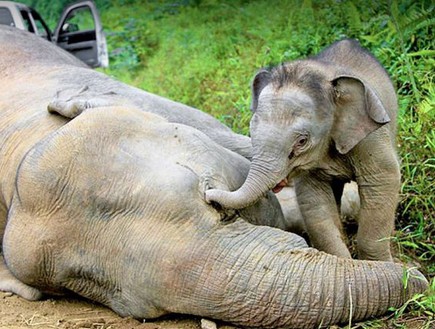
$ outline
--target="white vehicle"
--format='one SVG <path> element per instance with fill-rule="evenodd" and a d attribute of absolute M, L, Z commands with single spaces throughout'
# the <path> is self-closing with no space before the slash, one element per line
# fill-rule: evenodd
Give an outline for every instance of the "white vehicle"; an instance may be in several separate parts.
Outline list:
<path fill-rule="evenodd" d="M 34 33 L 56 44 L 60 47 L 68 51 L 91 67 L 108 67 L 108 56 L 106 40 L 98 12 L 94 2 L 89 0 L 74 3 L 66 7 L 63 12 L 56 28 L 52 33 L 40 15 L 32 8 L 20 3 L 9 1 L 0 1 L 0 24 L 11 26 Z"/>

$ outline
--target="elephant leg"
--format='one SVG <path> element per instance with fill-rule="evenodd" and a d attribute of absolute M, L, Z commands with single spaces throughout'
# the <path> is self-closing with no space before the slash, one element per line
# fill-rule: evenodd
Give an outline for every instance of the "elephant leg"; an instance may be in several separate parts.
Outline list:
<path fill-rule="evenodd" d="M 350 253 L 344 241 L 341 229 L 341 223 L 337 205 L 333 190 L 330 183 L 331 182 L 319 180 L 315 177 L 308 175 L 297 178 L 295 184 L 297 197 L 301 212 L 303 216 L 308 234 L 312 245 L 318 249 L 337 256 L 345 258 L 351 258 Z"/>
<path fill-rule="evenodd" d="M 292 186 L 286 187 L 281 190 L 276 196 L 280 204 L 283 213 L 284 219 L 284 230 L 301 235 L 306 231 L 305 224 L 300 209 L 297 199 L 294 185 L 292 182 Z"/>
<path fill-rule="evenodd" d="M 41 291 L 29 285 L 22 277 L 23 272 L 22 269 L 26 269 L 28 274 L 35 277 L 39 274 L 37 269 L 34 265 L 38 260 L 34 251 L 34 246 L 39 244 L 39 240 L 27 230 L 36 219 L 33 217 L 13 216 L 16 211 L 15 203 L 10 206 L 6 220 L 6 225 L 3 229 L 2 244 L 2 249 L 0 253 L 0 291 L 10 292 L 29 300 L 37 300 L 41 299 L 43 295 Z"/>
<path fill-rule="evenodd" d="M 391 173 L 379 171 L 378 173 L 357 178 L 359 187 L 359 192 L 361 200 L 357 237 L 358 252 L 360 259 L 389 261 L 393 261 L 390 249 L 390 238 L 393 233 L 395 213 L 398 200 L 398 192 L 400 188 L 400 176 L 398 166 L 396 172 Z"/>
<path fill-rule="evenodd" d="M 8 268 L 3 255 L 1 252 L 3 252 L 3 242 L 6 229 L 7 219 L 6 210 L 0 203 L 0 246 L 2 247 L 0 251 L 0 291 L 9 292 L 16 294 L 28 300 L 37 300 L 42 297 L 42 293 L 38 290 L 27 285 L 22 282 L 15 277 Z"/>
<path fill-rule="evenodd" d="M 354 153 L 353 160 L 355 164 L 356 178 L 359 190 L 360 201 L 360 210 L 358 215 L 359 221 L 358 225 L 357 240 L 358 251 L 360 259 L 387 261 L 393 261 L 390 249 L 390 238 L 393 233 L 395 215 L 400 187 L 400 167 L 392 143 L 383 144 L 372 141 L 368 141 L 365 143 L 361 143 L 353 151 Z M 378 140 L 385 139 L 386 132 L 379 132 Z"/>
<path fill-rule="evenodd" d="M 38 290 L 25 284 L 17 279 L 10 271 L 5 263 L 3 255 L 0 254 L 0 291 L 11 292 L 20 296 L 28 300 L 37 300 L 42 297 L 42 293 Z"/>
<path fill-rule="evenodd" d="M 87 109 L 106 106 L 112 106 L 124 104 L 128 101 L 126 99 L 125 101 L 115 97 L 117 93 L 113 92 L 100 93 L 90 90 L 89 86 L 83 86 L 80 90 L 71 93 L 69 90 L 65 92 L 59 91 L 51 102 L 48 104 L 47 109 L 49 113 L 56 113 L 67 118 L 75 118 Z"/>

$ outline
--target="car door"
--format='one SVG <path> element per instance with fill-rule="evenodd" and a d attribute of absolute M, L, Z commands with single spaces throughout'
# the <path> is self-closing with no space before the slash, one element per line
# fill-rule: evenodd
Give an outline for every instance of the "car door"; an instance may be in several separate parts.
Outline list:
<path fill-rule="evenodd" d="M 30 8 L 29 9 L 29 17 L 31 20 L 34 26 L 35 33 L 41 37 L 45 38 L 49 41 L 51 41 L 51 32 L 45 22 L 42 18 L 34 9 Z"/>
<path fill-rule="evenodd" d="M 53 35 L 53 40 L 57 45 L 71 53 L 80 59 L 91 67 L 108 67 L 108 57 L 106 41 L 99 15 L 96 7 L 93 1 L 88 0 L 72 4 L 65 8 Z"/>

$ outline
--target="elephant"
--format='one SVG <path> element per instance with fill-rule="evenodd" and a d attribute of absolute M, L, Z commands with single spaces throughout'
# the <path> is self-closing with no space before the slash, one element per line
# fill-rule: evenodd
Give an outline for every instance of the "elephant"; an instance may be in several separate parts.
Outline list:
<path fill-rule="evenodd" d="M 80 90 L 85 78 L 87 83 L 99 82 L 100 91 L 112 93 L 114 83 L 99 73 L 78 65 L 68 54 L 46 41 L 27 32 L 0 27 L 0 44 L 9 46 L 0 48 L 0 223 L 2 250 L 0 265 L 0 290 L 13 292 L 33 301 L 48 295 L 76 294 L 105 305 L 120 315 L 143 319 L 153 319 L 169 313 L 192 314 L 252 328 L 311 328 L 381 315 L 393 307 L 400 307 L 411 295 L 426 291 L 429 283 L 418 270 L 388 262 L 344 259 L 309 247 L 300 236 L 272 227 L 282 215 L 273 193 L 268 192 L 251 205 L 238 211 L 227 210 L 205 200 L 204 195 L 208 189 L 235 189 L 243 184 L 250 170 L 250 160 L 224 147 L 200 130 L 150 112 L 159 111 L 158 106 L 169 106 L 159 102 L 154 103 L 155 109 L 148 111 L 139 106 L 141 93 L 134 91 L 138 99 L 112 106 L 102 105 L 87 109 L 72 119 L 46 110 L 58 90 Z M 128 89 L 119 85 L 124 92 Z"/>
<path fill-rule="evenodd" d="M 377 60 L 355 40 L 345 39 L 331 45 L 314 57 L 288 62 L 269 69 L 261 69 L 253 79 L 250 129 L 253 151 L 250 171 L 244 184 L 235 191 L 207 190 L 206 197 L 207 202 L 215 202 L 226 208 L 238 209 L 251 204 L 266 191 L 272 189 L 278 193 L 289 179 L 294 179 L 297 198 L 311 244 L 318 249 L 341 257 L 350 258 L 350 253 L 343 239 L 337 202 L 340 198 L 345 182 L 357 181 L 359 202 L 357 244 L 359 259 L 392 261 L 389 239 L 393 231 L 395 214 L 400 186 L 400 168 L 395 146 L 396 130 L 397 100 L 394 87 L 386 71 Z"/>
<path fill-rule="evenodd" d="M 215 141 L 227 148 L 250 159 L 252 146 L 249 137 L 235 133 L 229 128 L 213 117 L 197 109 L 159 96 L 122 83 L 96 71 L 88 70 L 85 64 L 73 56 L 69 56 L 60 49 L 50 49 L 49 53 L 45 50 L 46 44 L 32 43 L 30 45 L 22 44 L 23 52 L 15 57 L 10 56 L 11 63 L 4 62 L 3 65 L 14 65 L 14 60 L 21 60 L 23 56 L 31 56 L 31 58 L 47 65 L 56 65 L 60 62 L 72 64 L 71 70 L 78 72 L 77 76 L 71 73 L 67 80 L 63 81 L 63 87 L 58 89 L 49 102 L 54 106 L 61 101 L 76 102 L 88 107 L 105 104 L 112 105 L 129 103 L 145 111 L 158 114 L 172 122 L 181 123 L 196 128 L 209 136 Z M 15 40 L 5 40 L 5 44 L 11 42 L 19 43 L 27 41 L 19 38 Z M 2 34 L 8 32 L 2 24 Z M 3 53 L 9 50 L 2 49 Z"/>

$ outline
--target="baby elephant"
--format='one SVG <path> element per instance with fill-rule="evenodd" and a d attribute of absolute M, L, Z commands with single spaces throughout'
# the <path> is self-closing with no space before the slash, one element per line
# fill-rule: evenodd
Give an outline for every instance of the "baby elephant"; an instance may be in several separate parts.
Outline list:
<path fill-rule="evenodd" d="M 376 59 L 353 40 L 343 40 L 332 45 L 313 58 L 290 62 L 271 69 L 263 69 L 255 76 L 252 86 L 252 108 L 251 133 L 253 148 L 253 158 L 248 176 L 241 188 L 233 192 L 214 190 L 207 191 L 206 198 L 209 202 L 214 201 L 227 208 L 242 208 L 258 199 L 268 189 L 278 190 L 286 179 L 294 178 L 297 197 L 309 236 L 314 246 L 329 253 L 344 257 L 351 256 L 341 237 L 337 204 L 345 182 L 352 180 L 357 182 L 361 201 L 357 239 L 359 258 L 392 261 L 388 237 L 392 234 L 400 184 L 399 164 L 395 148 L 397 101 L 394 88 L 386 72 Z"/>

